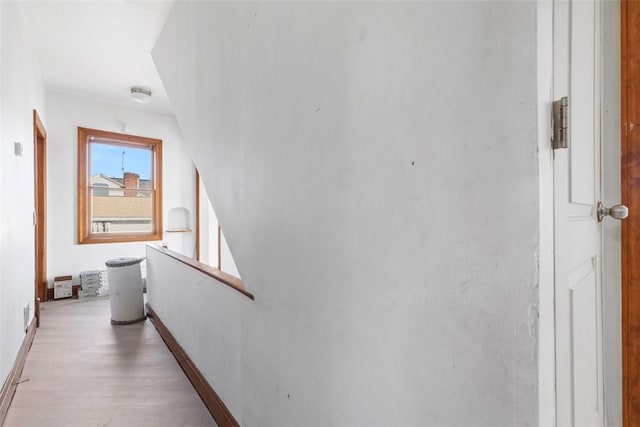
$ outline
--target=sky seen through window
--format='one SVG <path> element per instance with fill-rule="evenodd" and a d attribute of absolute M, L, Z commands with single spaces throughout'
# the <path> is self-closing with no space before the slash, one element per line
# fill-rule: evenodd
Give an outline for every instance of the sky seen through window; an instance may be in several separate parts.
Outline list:
<path fill-rule="evenodd" d="M 152 151 L 144 148 L 134 148 L 95 142 L 90 144 L 91 176 L 101 173 L 112 178 L 123 178 L 123 172 L 130 172 L 139 174 L 141 179 L 151 179 Z"/>

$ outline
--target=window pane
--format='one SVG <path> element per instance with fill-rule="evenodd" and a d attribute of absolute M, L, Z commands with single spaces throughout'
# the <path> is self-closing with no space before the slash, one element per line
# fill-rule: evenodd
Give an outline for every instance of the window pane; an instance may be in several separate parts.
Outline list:
<path fill-rule="evenodd" d="M 151 177 L 153 153 L 150 149 L 116 145 L 93 141 L 90 145 L 91 195 L 90 220 L 92 233 L 149 233 L 153 231 L 153 184 Z"/>
<path fill-rule="evenodd" d="M 91 200 L 91 233 L 148 233 L 152 231 L 153 205 L 153 192 L 149 190 L 140 190 L 136 191 L 136 196 L 128 195 L 122 190 L 112 190 L 110 195 L 104 195 L 104 188 L 93 188 Z"/>
<path fill-rule="evenodd" d="M 141 148 L 117 145 L 99 142 L 90 143 L 91 177 L 101 173 L 104 177 L 111 178 L 122 181 L 124 174 L 128 172 L 138 174 L 142 184 L 151 180 L 152 156 L 152 151 L 147 148 Z"/>

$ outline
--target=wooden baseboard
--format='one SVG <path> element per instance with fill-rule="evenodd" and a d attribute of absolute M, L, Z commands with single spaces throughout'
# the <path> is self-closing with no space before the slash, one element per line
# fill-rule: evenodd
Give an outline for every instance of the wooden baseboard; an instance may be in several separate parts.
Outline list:
<path fill-rule="evenodd" d="M 224 403 L 198 369 L 171 333 L 150 306 L 146 304 L 147 313 L 152 322 L 168 347 L 187 376 L 218 425 L 222 427 L 232 426 L 239 427 L 238 423 L 233 416 Z"/>
<path fill-rule="evenodd" d="M 0 425 L 3 425 L 6 416 L 17 386 L 19 380 L 23 370 L 27 355 L 31 346 L 36 330 L 36 319 L 34 318 L 29 325 L 28 329 L 15 361 L 14 365 L 7 378 L 0 392 Z"/>

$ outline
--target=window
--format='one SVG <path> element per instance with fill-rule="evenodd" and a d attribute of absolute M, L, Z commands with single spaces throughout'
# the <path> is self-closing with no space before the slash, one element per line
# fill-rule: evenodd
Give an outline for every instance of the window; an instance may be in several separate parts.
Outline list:
<path fill-rule="evenodd" d="M 237 278 L 241 278 L 234 260 L 212 206 L 198 172 L 196 170 L 197 200 L 197 212 L 196 259 L 201 262 Z"/>
<path fill-rule="evenodd" d="M 92 181 L 93 191 L 93 195 L 96 196 L 107 196 L 109 195 L 108 184 L 99 182 L 93 182 L 93 179 Z M 100 188 L 105 188 L 104 190 Z"/>
<path fill-rule="evenodd" d="M 78 127 L 78 243 L 97 243 L 162 240 L 162 140 L 83 128 Z"/>

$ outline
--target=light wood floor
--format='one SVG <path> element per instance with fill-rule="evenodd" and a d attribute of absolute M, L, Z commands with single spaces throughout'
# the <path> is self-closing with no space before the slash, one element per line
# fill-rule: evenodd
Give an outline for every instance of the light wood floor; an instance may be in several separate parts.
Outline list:
<path fill-rule="evenodd" d="M 23 371 L 22 380 L 18 387 L 4 424 L 5 427 L 22 426 L 42 427 L 47 426 L 216 426 L 215 422 L 170 352 L 149 320 L 128 326 L 111 326 L 110 321 L 110 307 L 108 298 L 87 300 L 71 300 L 47 302 L 41 306 L 41 326 L 37 332 Z"/>

